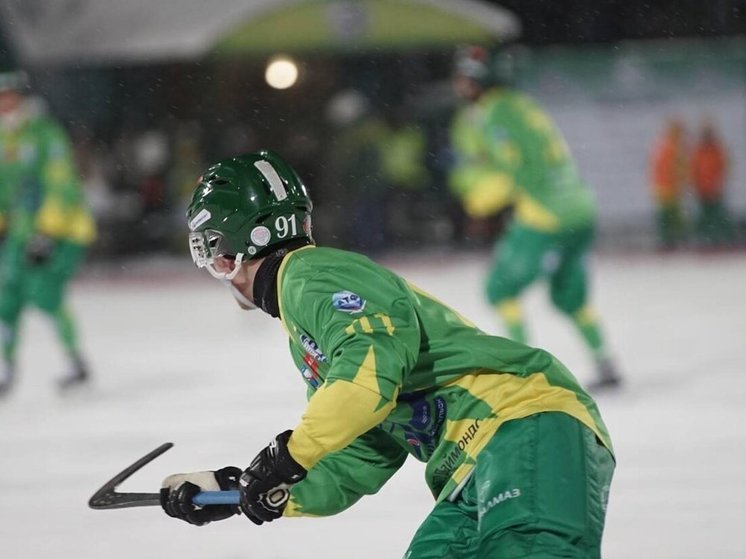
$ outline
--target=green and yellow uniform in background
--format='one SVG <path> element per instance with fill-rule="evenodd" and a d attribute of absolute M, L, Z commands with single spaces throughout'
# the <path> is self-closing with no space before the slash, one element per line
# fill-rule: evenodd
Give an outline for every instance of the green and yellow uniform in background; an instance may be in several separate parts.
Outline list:
<path fill-rule="evenodd" d="M 587 395 L 569 371 L 550 353 L 487 334 L 426 293 L 362 256 L 333 249 L 309 247 L 290 252 L 283 261 L 277 280 L 281 319 L 289 337 L 290 352 L 308 387 L 309 403 L 287 446 L 293 458 L 309 471 L 307 478 L 293 487 L 285 515 L 329 516 L 348 508 L 364 495 L 376 493 L 410 455 L 426 464 L 425 477 L 437 505 L 413 539 L 407 558 L 498 557 L 541 556 L 551 550 L 586 550 L 589 557 L 598 556 L 608 490 L 614 466 L 609 436 L 593 400 Z"/>
<path fill-rule="evenodd" d="M 72 358 L 77 360 L 78 352 L 74 323 L 64 304 L 65 291 L 69 280 L 75 273 L 83 258 L 85 249 L 95 238 L 95 225 L 87 206 L 74 163 L 70 144 L 64 131 L 56 122 L 45 116 L 30 116 L 19 126 L 11 129 L 0 127 L 0 181 L 6 236 L 0 260 L 0 319 L 3 329 L 3 346 L 5 363 L 12 367 L 15 359 L 19 320 L 25 305 L 33 305 L 52 317 L 65 348 Z"/>
<path fill-rule="evenodd" d="M 460 109 L 455 115 L 451 129 L 451 142 L 455 160 L 450 179 L 452 189 L 461 198 L 466 213 L 475 218 L 489 217 L 509 205 L 514 208 L 513 219 L 505 236 L 496 245 L 494 259 L 487 279 L 486 292 L 491 305 L 495 305 L 506 324 L 510 337 L 522 342 L 527 339 L 518 297 L 521 291 L 542 275 L 548 275 L 553 305 L 571 317 L 596 357 L 601 359 L 605 352 L 601 332 L 594 314 L 587 302 L 588 284 L 585 259 L 594 235 L 595 206 L 591 192 L 580 178 L 564 138 L 548 115 L 529 96 L 497 86 L 488 90 L 475 102 Z"/>

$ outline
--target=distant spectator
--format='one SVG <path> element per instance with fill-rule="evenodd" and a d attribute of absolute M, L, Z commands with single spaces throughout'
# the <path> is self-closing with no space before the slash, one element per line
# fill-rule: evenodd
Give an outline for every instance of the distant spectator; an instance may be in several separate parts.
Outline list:
<path fill-rule="evenodd" d="M 166 175 L 171 159 L 169 139 L 165 132 L 156 128 L 151 128 L 143 131 L 134 138 L 133 147 L 134 171 L 138 179 L 138 189 L 143 205 L 143 211 L 147 213 L 163 210 L 169 201 L 167 196 Z"/>
<path fill-rule="evenodd" d="M 733 227 L 724 203 L 724 188 L 727 177 L 728 167 L 728 158 L 725 146 L 721 143 L 713 123 L 709 120 L 704 120 L 702 124 L 699 137 L 691 158 L 691 173 L 694 190 L 697 198 L 699 209 L 696 232 L 699 243 L 704 246 L 718 246 L 731 242 L 733 237 Z"/>
<path fill-rule="evenodd" d="M 687 150 L 685 142 L 685 131 L 683 123 L 678 118 L 672 118 L 667 121 L 662 134 L 655 144 L 652 154 L 650 170 L 653 196 L 657 206 L 656 220 L 660 245 L 662 249 L 672 249 L 680 245 L 684 238 L 685 231 L 681 200 L 687 180 Z"/>

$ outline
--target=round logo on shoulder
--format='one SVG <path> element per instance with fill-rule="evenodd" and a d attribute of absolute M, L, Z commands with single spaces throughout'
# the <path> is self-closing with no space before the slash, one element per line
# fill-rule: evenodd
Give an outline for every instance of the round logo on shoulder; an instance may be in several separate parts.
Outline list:
<path fill-rule="evenodd" d="M 259 246 L 266 246 L 269 242 L 271 238 L 271 232 L 266 226 L 261 225 L 256 227 L 251 231 L 250 235 L 250 239 L 253 244 Z"/>

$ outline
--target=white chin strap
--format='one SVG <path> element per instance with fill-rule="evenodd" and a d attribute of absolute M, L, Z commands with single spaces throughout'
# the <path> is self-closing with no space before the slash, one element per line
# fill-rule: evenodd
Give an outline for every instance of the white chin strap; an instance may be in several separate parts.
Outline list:
<path fill-rule="evenodd" d="M 259 308 L 238 290 L 231 282 L 228 278 L 221 280 L 231 293 L 242 309 L 247 311 Z"/>
<path fill-rule="evenodd" d="M 243 253 L 238 253 L 235 258 L 235 267 L 230 273 L 222 272 L 218 272 L 214 267 L 212 262 L 206 263 L 205 266 L 210 274 L 215 278 L 221 281 L 228 289 L 243 310 L 253 310 L 258 308 L 255 304 L 244 295 L 232 284 L 232 280 L 237 276 L 240 270 L 244 255 Z"/>
<path fill-rule="evenodd" d="M 215 278 L 221 280 L 221 281 L 225 279 L 230 281 L 236 277 L 240 270 L 241 264 L 243 260 L 244 254 L 239 252 L 236 256 L 234 261 L 235 265 L 234 269 L 230 273 L 224 272 L 218 272 L 214 267 L 211 261 L 205 266 L 210 274 Z"/>

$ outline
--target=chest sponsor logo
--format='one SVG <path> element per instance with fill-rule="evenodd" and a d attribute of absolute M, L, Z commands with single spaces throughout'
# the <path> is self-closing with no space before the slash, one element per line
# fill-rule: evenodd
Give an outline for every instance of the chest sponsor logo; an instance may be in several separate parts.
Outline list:
<path fill-rule="evenodd" d="M 333 294 L 332 297 L 332 303 L 335 309 L 347 313 L 354 313 L 361 312 L 365 307 L 366 301 L 356 294 L 349 291 L 341 291 Z"/>
<path fill-rule="evenodd" d="M 446 402 L 440 395 L 429 401 L 425 398 L 403 398 L 398 401 L 397 407 L 403 411 L 407 409 L 411 410 L 411 415 L 406 421 L 398 422 L 388 419 L 382 423 L 383 428 L 391 433 L 401 432 L 405 441 L 410 445 L 412 453 L 418 458 L 430 458 L 438 443 L 441 429 L 447 414 Z"/>
<path fill-rule="evenodd" d="M 328 359 L 326 357 L 320 349 L 316 341 L 304 334 L 300 336 L 300 341 L 303 348 L 306 352 L 308 354 L 314 359 L 319 362 L 324 362 Z"/>
<path fill-rule="evenodd" d="M 444 461 L 438 469 L 437 468 L 436 474 L 446 476 L 450 475 L 450 473 L 459 462 L 459 460 L 469 444 L 474 438 L 480 427 L 480 419 L 478 418 L 470 424 L 456 444 L 446 457 Z"/>

